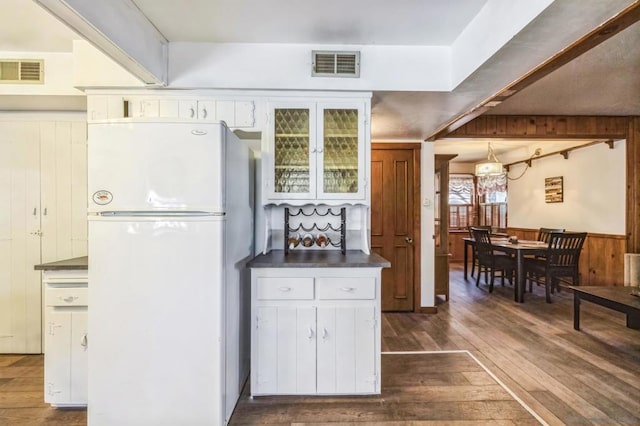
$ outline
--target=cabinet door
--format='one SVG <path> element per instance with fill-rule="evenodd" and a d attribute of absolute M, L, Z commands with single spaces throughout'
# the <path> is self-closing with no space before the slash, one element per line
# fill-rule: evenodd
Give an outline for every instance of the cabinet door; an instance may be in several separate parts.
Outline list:
<path fill-rule="evenodd" d="M 254 393 L 259 394 L 267 393 L 272 394 L 311 394 L 316 393 L 316 328 L 315 307 L 259 307 L 258 312 L 257 337 L 258 355 L 257 364 L 257 380 Z"/>
<path fill-rule="evenodd" d="M 276 199 L 314 199 L 316 195 L 316 130 L 315 110 L 313 107 L 291 104 L 287 105 L 279 104 L 271 107 L 270 133 L 269 137 L 267 179 L 267 193 L 269 198 Z"/>
<path fill-rule="evenodd" d="M 197 101 L 193 100 L 179 100 L 179 117 L 186 119 L 196 119 L 197 117 L 198 108 Z"/>
<path fill-rule="evenodd" d="M 318 109 L 318 141 L 317 156 L 318 170 L 317 199 L 365 199 L 365 138 L 364 105 L 328 104 L 319 104 Z"/>
<path fill-rule="evenodd" d="M 375 305 L 352 307 L 319 307 L 317 311 L 317 327 L 318 333 L 317 356 L 317 390 L 319 394 L 330 393 L 346 394 L 351 393 L 372 393 L 376 391 L 377 380 L 376 361 L 376 343 L 375 339 L 377 324 L 375 316 Z"/>
<path fill-rule="evenodd" d="M 198 119 L 209 120 L 216 120 L 216 106 L 214 101 L 198 101 L 197 103 L 198 115 Z"/>
<path fill-rule="evenodd" d="M 33 270 L 33 265 L 41 263 L 40 250 L 40 168 L 39 129 L 37 123 L 21 122 L 1 122 L 0 127 L 0 275 L 0 353 L 41 353 L 41 300 L 40 271 Z"/>
<path fill-rule="evenodd" d="M 159 118 L 178 118 L 179 116 L 180 108 L 179 101 L 174 99 L 159 99 Z"/>
<path fill-rule="evenodd" d="M 86 123 L 79 121 L 40 122 L 41 142 L 41 191 L 42 261 L 47 262 L 87 255 L 87 189 L 86 185 L 87 167 Z"/>
<path fill-rule="evenodd" d="M 45 334 L 45 376 L 44 385 L 45 401 L 52 404 L 65 403 L 69 402 L 71 393 L 71 326 L 71 312 L 59 312 L 49 308 L 46 313 Z"/>
<path fill-rule="evenodd" d="M 70 360 L 71 358 L 70 385 L 70 402 L 77 403 L 86 404 L 88 392 L 87 390 L 88 376 L 87 362 L 88 358 L 87 311 L 76 311 L 71 314 Z"/>

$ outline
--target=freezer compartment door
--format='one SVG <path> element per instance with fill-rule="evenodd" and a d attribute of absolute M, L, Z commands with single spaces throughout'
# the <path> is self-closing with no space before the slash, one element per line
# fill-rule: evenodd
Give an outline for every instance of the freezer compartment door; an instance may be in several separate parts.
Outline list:
<path fill-rule="evenodd" d="M 90 212 L 113 211 L 155 211 L 178 210 L 221 212 L 225 209 L 224 180 L 225 135 L 228 130 L 222 124 L 160 123 L 95 123 L 88 126 L 88 204 Z"/>
<path fill-rule="evenodd" d="M 143 220 L 95 218 L 89 221 L 89 366 L 89 424 L 222 424 L 224 407 L 223 298 L 223 220 L 205 220 L 201 218 L 174 220 Z"/>

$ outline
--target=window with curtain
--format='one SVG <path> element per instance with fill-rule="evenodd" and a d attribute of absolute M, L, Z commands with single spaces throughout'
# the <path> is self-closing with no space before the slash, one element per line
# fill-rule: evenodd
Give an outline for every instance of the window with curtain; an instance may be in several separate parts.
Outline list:
<path fill-rule="evenodd" d="M 462 230 L 466 229 L 473 224 L 473 213 L 475 193 L 474 179 L 473 175 L 467 174 L 451 174 L 449 177 L 449 229 L 454 230 Z"/>
<path fill-rule="evenodd" d="M 477 189 L 479 202 L 478 211 L 478 225 L 490 225 L 495 229 L 506 229 L 507 225 L 507 176 L 505 172 L 504 174 L 497 176 L 479 176 L 477 179 Z"/>

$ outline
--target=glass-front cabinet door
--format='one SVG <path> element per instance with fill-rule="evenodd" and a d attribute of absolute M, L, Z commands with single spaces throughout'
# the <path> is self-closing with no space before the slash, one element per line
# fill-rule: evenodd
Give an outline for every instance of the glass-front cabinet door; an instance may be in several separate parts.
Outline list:
<path fill-rule="evenodd" d="M 318 199 L 359 199 L 364 198 L 364 189 L 365 185 L 364 174 L 365 167 L 364 138 L 364 110 L 362 106 L 355 106 L 335 104 L 318 104 L 318 111 L 318 164 Z"/>
<path fill-rule="evenodd" d="M 271 151 L 273 168 L 270 196 L 274 198 L 287 199 L 307 199 L 315 196 L 316 179 L 315 148 L 316 142 L 315 138 L 316 126 L 315 108 L 292 105 L 279 105 L 272 108 L 273 118 L 272 123 L 273 129 L 273 144 Z"/>
<path fill-rule="evenodd" d="M 365 201 L 365 116 L 364 104 L 342 102 L 328 103 L 315 103 L 274 103 L 270 105 L 270 133 L 266 152 L 269 157 L 266 180 L 267 184 L 266 192 L 268 200 L 279 202 L 300 200 L 329 202 L 334 199 L 338 202 Z"/>

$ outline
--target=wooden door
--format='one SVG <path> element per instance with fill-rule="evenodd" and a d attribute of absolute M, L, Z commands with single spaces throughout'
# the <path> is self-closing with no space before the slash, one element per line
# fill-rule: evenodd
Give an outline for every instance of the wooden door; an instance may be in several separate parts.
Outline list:
<path fill-rule="evenodd" d="M 414 302 L 419 299 L 419 246 L 420 149 L 420 144 L 372 144 L 371 182 L 371 238 L 372 250 L 390 261 L 392 266 L 382 270 L 382 311 L 414 311 L 416 307 Z"/>
<path fill-rule="evenodd" d="M 448 241 L 449 215 L 448 193 L 449 177 L 449 161 L 457 156 L 454 154 L 450 155 L 435 155 L 434 169 L 434 191 L 435 195 L 434 202 L 434 247 L 435 251 L 434 268 L 434 296 L 443 295 L 448 302 L 449 298 L 449 245 Z"/>

